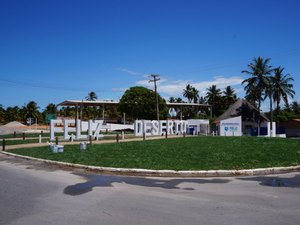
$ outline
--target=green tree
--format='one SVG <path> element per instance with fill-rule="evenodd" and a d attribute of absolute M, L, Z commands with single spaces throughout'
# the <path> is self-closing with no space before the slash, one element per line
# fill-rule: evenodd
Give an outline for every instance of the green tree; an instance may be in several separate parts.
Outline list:
<path fill-rule="evenodd" d="M 273 99 L 276 104 L 276 122 L 280 112 L 280 104 L 282 100 L 284 101 L 285 105 L 288 105 L 288 97 L 294 98 L 295 92 L 293 89 L 293 84 L 290 83 L 295 80 L 288 74 L 284 75 L 283 72 L 284 68 L 279 67 L 274 69 L 274 76 L 272 80 L 273 93 Z"/>
<path fill-rule="evenodd" d="M 5 122 L 5 113 L 6 113 L 4 108 L 3 107 L 1 103 L 0 106 L 0 124 L 6 123 Z"/>
<path fill-rule="evenodd" d="M 68 107 L 63 107 L 58 111 L 58 115 L 60 116 L 69 117 L 75 117 L 76 111 L 77 110 L 71 107 L 67 106 Z"/>
<path fill-rule="evenodd" d="M 85 115 L 83 116 L 87 119 L 96 119 L 98 113 L 97 112 L 97 107 L 87 106 L 88 107 L 84 107 L 83 111 Z M 84 98 L 88 101 L 96 101 L 97 99 L 98 98 L 96 93 L 92 91 L 90 92 L 89 92 L 87 96 Z"/>
<path fill-rule="evenodd" d="M 256 98 L 255 101 L 257 104 L 258 111 L 260 112 L 262 97 L 266 92 L 266 88 L 267 88 L 269 84 L 269 80 L 268 78 L 271 74 L 273 70 L 271 66 L 269 64 L 270 58 L 264 59 L 261 57 L 257 57 L 259 58 L 254 58 L 253 62 L 251 62 L 248 66 L 248 70 L 244 70 L 241 72 L 250 75 L 250 78 L 245 79 L 242 83 L 242 84 L 246 84 L 245 88 L 244 88 L 246 92 L 246 95 L 250 95 L 253 99 Z"/>
<path fill-rule="evenodd" d="M 231 86 L 227 86 L 223 92 L 222 91 L 223 97 L 223 101 L 226 108 L 227 108 L 231 105 L 236 102 L 237 98 L 236 93 L 235 95 L 235 91 Z"/>
<path fill-rule="evenodd" d="M 46 107 L 44 111 L 44 114 L 56 114 L 57 112 L 57 106 L 55 104 L 51 103 L 49 103 Z"/>
<path fill-rule="evenodd" d="M 5 114 L 5 118 L 6 122 L 15 121 L 21 121 L 19 120 L 23 121 L 24 118 L 21 118 L 21 111 L 19 107 L 17 106 L 13 106 L 15 107 L 7 107 Z"/>
<path fill-rule="evenodd" d="M 222 101 L 221 90 L 216 87 L 216 85 L 213 85 L 208 88 L 207 87 L 207 92 L 205 98 L 207 103 L 211 105 L 212 105 L 212 116 L 214 117 L 220 115 L 221 111 Z"/>
<path fill-rule="evenodd" d="M 88 101 L 96 101 L 97 99 L 97 94 L 95 92 L 91 91 L 92 92 L 89 92 L 87 96 L 84 98 Z"/>
<path fill-rule="evenodd" d="M 170 103 L 175 103 L 175 98 L 174 97 L 170 97 L 169 100 Z"/>
<path fill-rule="evenodd" d="M 37 121 L 41 121 L 42 119 L 41 113 L 38 110 L 39 108 L 36 102 L 34 101 L 29 101 L 27 105 L 23 107 L 23 115 L 26 123 L 27 118 L 34 118 L 39 120 Z"/>
<path fill-rule="evenodd" d="M 136 119 L 147 119 L 152 120 L 156 119 L 156 97 L 155 92 L 144 87 L 136 86 L 137 87 L 132 87 L 125 92 L 120 101 L 118 109 L 121 113 L 125 112 L 127 117 L 133 120 Z M 159 110 L 160 115 L 160 119 L 166 118 L 168 113 L 166 103 L 164 99 L 158 94 Z"/>
<path fill-rule="evenodd" d="M 270 84 L 270 80 L 269 78 L 271 74 L 273 71 L 272 66 L 269 65 L 270 58 L 264 59 L 261 57 L 257 57 L 259 58 L 254 58 L 253 62 L 251 62 L 248 66 L 248 70 L 244 70 L 241 72 L 250 75 L 250 78 L 245 79 L 242 83 L 242 84 L 246 84 L 245 88 L 244 88 L 246 92 L 246 95 L 250 95 L 257 104 L 258 111 L 260 112 L 261 104 L 263 98 L 268 92 L 267 88 L 268 88 Z M 258 127 L 260 127 L 260 120 L 258 120 Z"/>
<path fill-rule="evenodd" d="M 297 101 L 293 101 L 290 106 L 290 107 L 292 111 L 295 115 L 300 115 L 300 105 Z"/>
<path fill-rule="evenodd" d="M 183 91 L 183 96 L 188 99 L 188 100 L 191 104 L 192 100 L 194 103 L 197 103 L 199 96 L 199 91 L 194 87 L 189 84 L 188 84 L 184 90 Z"/>

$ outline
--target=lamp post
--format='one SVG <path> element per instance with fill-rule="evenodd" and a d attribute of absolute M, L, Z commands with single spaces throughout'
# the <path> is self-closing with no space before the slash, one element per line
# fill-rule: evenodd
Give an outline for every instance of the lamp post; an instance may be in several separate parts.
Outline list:
<path fill-rule="evenodd" d="M 158 99 L 157 88 L 156 81 L 160 80 L 159 75 L 152 74 L 151 73 L 149 82 L 154 82 L 155 93 L 156 97 L 156 108 L 157 116 L 157 120 L 159 120 L 159 108 Z"/>

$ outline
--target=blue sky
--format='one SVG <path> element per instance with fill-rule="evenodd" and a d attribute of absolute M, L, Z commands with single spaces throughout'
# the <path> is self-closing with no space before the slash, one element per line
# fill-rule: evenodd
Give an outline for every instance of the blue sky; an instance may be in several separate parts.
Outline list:
<path fill-rule="evenodd" d="M 210 85 L 215 84 L 221 89 L 228 85 L 232 85 L 240 97 L 244 96 L 243 88 L 240 84 L 247 76 L 241 73 L 254 58 L 260 56 L 271 59 L 270 65 L 285 67 L 285 71 L 294 77 L 294 87 L 297 94 L 294 100 L 300 101 L 299 95 L 300 85 L 300 12 L 299 14 L 300 2 L 296 0 L 255 0 L 251 1 L 231 0 L 224 1 L 180 0 L 87 0 L 83 1 L 43 0 L 1 1 L 0 14 L 0 82 L 1 88 L 0 103 L 5 107 L 18 105 L 22 106 L 32 100 L 36 101 L 43 109 L 49 103 L 57 104 L 68 99 L 84 99 L 88 92 L 95 91 L 100 99 L 119 99 L 128 87 L 139 85 L 153 88 L 153 83 L 148 82 L 148 74 L 160 74 L 162 79 L 158 83 L 158 91 L 164 97 L 182 97 L 182 90 L 188 83 L 196 87 L 203 96 Z"/>

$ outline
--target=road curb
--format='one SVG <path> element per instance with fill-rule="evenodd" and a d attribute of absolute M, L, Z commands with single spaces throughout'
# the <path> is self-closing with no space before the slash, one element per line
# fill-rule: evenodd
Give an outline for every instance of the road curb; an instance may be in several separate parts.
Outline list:
<path fill-rule="evenodd" d="M 263 168 L 252 169 L 238 170 L 212 170 L 190 171 L 162 170 L 138 169 L 132 168 L 134 169 L 120 168 L 104 167 L 90 166 L 86 165 L 69 163 L 56 161 L 37 158 L 26 156 L 16 154 L 4 151 L 0 151 L 0 153 L 10 156 L 29 160 L 33 160 L 45 163 L 47 164 L 56 165 L 60 167 L 65 167 L 70 168 L 83 169 L 88 171 L 101 173 L 122 175 L 143 176 L 171 177 L 223 177 L 242 176 L 246 176 L 267 175 L 288 173 L 295 172 L 300 172 L 300 166 L 281 167 Z"/>

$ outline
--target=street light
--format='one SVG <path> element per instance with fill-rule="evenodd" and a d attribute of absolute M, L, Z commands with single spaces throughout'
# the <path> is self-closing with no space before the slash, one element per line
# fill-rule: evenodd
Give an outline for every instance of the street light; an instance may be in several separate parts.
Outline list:
<path fill-rule="evenodd" d="M 157 116 L 157 120 L 159 120 L 159 108 L 158 99 L 157 88 L 156 81 L 160 80 L 159 76 L 161 75 L 159 75 L 152 74 L 151 73 L 149 82 L 154 82 L 155 93 L 156 97 L 156 108 Z"/>

